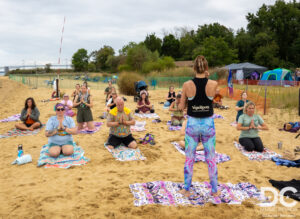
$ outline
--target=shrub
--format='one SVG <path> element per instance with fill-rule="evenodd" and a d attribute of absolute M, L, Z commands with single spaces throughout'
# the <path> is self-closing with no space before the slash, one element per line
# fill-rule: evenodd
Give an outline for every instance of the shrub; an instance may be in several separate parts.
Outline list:
<path fill-rule="evenodd" d="M 142 76 L 139 75 L 139 74 L 131 72 L 123 72 L 119 77 L 117 84 L 118 84 L 119 89 L 120 93 L 124 94 L 125 95 L 135 95 L 136 93 L 136 92 L 135 88 L 134 83 L 140 80 L 142 80 Z"/>

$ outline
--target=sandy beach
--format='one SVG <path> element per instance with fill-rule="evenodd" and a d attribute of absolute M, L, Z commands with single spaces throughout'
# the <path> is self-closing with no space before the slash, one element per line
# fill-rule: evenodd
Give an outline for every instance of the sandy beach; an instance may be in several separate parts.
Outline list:
<path fill-rule="evenodd" d="M 37 167 L 37 161 L 39 157 L 41 148 L 48 141 L 43 130 L 36 135 L 0 139 L 1 151 L 0 174 L 0 218 L 202 218 L 262 218 L 266 215 L 271 215 L 300 217 L 300 203 L 290 209 L 278 204 L 271 209 L 262 208 L 247 201 L 240 205 L 230 205 L 226 204 L 214 205 L 209 203 L 204 206 L 172 206 L 150 205 L 136 208 L 133 203 L 134 198 L 129 189 L 129 184 L 161 180 L 179 182 L 184 181 L 183 170 L 185 159 L 169 142 L 183 139 L 178 132 L 168 130 L 166 123 L 170 118 L 170 113 L 159 104 L 166 97 L 167 89 L 163 90 L 150 90 L 150 99 L 162 121 L 157 124 L 151 123 L 152 119 L 147 119 L 146 131 L 132 133 L 136 139 L 141 138 L 147 133 L 155 134 L 156 146 L 138 144 L 140 149 L 147 159 L 143 161 L 122 162 L 115 160 L 109 152 L 103 146 L 108 136 L 106 121 L 98 118 L 102 114 L 105 100 L 104 90 L 92 90 L 94 105 L 93 110 L 94 121 L 104 121 L 105 123 L 98 132 L 92 135 L 75 135 L 74 140 L 85 150 L 85 156 L 91 160 L 87 165 L 74 167 L 67 169 L 46 169 Z M 230 106 L 229 110 L 215 110 L 215 113 L 222 115 L 225 119 L 216 119 L 216 151 L 230 156 L 231 160 L 227 162 L 218 164 L 218 179 L 220 183 L 230 183 L 250 182 L 259 188 L 265 186 L 271 187 L 269 179 L 288 181 L 294 179 L 300 180 L 300 168 L 278 166 L 272 161 L 250 161 L 234 147 L 233 142 L 238 139 L 239 132 L 229 124 L 235 120 L 236 112 L 234 108 L 236 101 L 225 99 L 224 104 Z M 40 102 L 50 97 L 52 89 L 48 88 L 31 89 L 24 85 L 10 80 L 6 77 L 1 77 L 0 115 L 1 119 L 21 112 L 27 97 L 33 97 L 41 114 L 40 119 L 45 124 L 49 117 L 55 114 L 53 107 L 56 102 Z M 260 135 L 266 147 L 280 154 L 285 150 L 293 150 L 296 146 L 300 146 L 300 138 L 295 139 L 295 134 L 279 131 L 285 122 L 300 120 L 296 110 L 292 112 L 276 109 L 270 109 L 267 116 L 261 114 L 270 131 L 261 131 Z M 21 166 L 15 166 L 10 164 L 17 156 L 17 144 L 23 144 L 24 153 L 32 156 L 34 162 Z M 209 181 L 208 172 L 206 163 L 200 162 L 194 165 L 193 181 Z M 0 134 L 4 133 L 13 128 L 16 122 L 0 123 Z M 133 110 L 137 104 L 133 102 L 133 97 L 124 96 L 129 100 L 124 105 Z M 283 141 L 283 150 L 277 149 L 278 141 Z M 72 90 L 63 89 L 66 93 L 71 94 Z"/>

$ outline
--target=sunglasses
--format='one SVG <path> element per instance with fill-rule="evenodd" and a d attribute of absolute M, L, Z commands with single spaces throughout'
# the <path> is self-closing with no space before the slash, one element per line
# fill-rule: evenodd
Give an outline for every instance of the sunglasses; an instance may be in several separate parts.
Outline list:
<path fill-rule="evenodd" d="M 57 108 L 56 111 L 64 111 L 66 109 L 62 108 Z"/>

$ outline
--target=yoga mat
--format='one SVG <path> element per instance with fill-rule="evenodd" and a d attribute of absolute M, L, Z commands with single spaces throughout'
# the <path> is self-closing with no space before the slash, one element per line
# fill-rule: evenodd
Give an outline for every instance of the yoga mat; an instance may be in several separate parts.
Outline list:
<path fill-rule="evenodd" d="M 7 122 L 16 121 L 20 120 L 20 116 L 22 116 L 20 114 L 16 114 L 14 115 L 13 115 L 4 119 L 0 120 L 0 122 Z"/>
<path fill-rule="evenodd" d="M 61 154 L 56 158 L 50 157 L 49 154 L 49 145 L 47 144 L 43 146 L 41 150 L 40 155 L 37 166 L 39 167 L 43 166 L 46 168 L 69 168 L 73 166 L 85 165 L 89 160 L 88 158 L 84 157 L 84 153 L 83 149 L 79 146 L 78 146 L 73 142 L 74 149 L 74 153 L 73 154 L 69 156 L 65 156 Z"/>
<path fill-rule="evenodd" d="M 173 206 L 184 205 L 200 205 L 202 206 L 210 202 L 216 204 L 215 198 L 210 195 L 211 189 L 211 185 L 207 182 L 193 182 L 189 190 L 195 194 L 190 198 L 183 196 L 179 191 L 184 188 L 184 183 L 179 183 L 168 181 L 152 181 L 154 182 L 142 183 L 137 183 L 129 185 L 129 187 L 134 197 L 134 206 L 142 206 L 152 204 L 156 204 Z M 248 199 L 253 198 L 257 200 L 257 201 L 266 202 L 267 198 L 261 195 L 261 194 L 255 185 L 247 182 L 241 182 L 243 183 L 231 184 L 232 183 L 220 184 L 218 186 L 218 190 L 221 194 L 220 193 L 219 199 L 221 203 L 234 204 L 240 204 L 244 201 Z"/>
<path fill-rule="evenodd" d="M 107 147 L 107 143 L 104 144 L 104 145 L 106 149 L 110 152 L 115 159 L 119 161 L 127 161 L 142 160 L 146 160 L 146 157 L 144 157 L 139 148 L 135 149 L 133 149 L 126 147 L 122 145 L 114 149 L 110 149 Z"/>
<path fill-rule="evenodd" d="M 131 129 L 131 131 L 136 132 L 141 132 L 147 130 L 145 129 L 146 121 L 136 121 L 135 125 L 130 127 Z"/>
<path fill-rule="evenodd" d="M 15 128 L 2 135 L 0 135 L 0 138 L 6 138 L 20 136 L 27 136 L 34 135 L 38 134 L 43 127 L 43 126 L 37 129 L 32 130 L 34 131 L 27 130 L 23 130 L 17 129 Z"/>
<path fill-rule="evenodd" d="M 244 147 L 237 142 L 234 142 L 235 147 L 244 155 L 250 160 L 262 161 L 267 160 L 271 160 L 273 156 L 274 157 L 281 157 L 281 155 L 277 154 L 278 153 L 272 151 L 265 147 L 263 152 L 257 152 L 255 151 L 249 152 L 244 149 Z"/>
<path fill-rule="evenodd" d="M 95 130 L 91 131 L 90 132 L 86 126 L 84 129 L 78 131 L 78 134 L 93 134 L 99 131 L 101 127 L 103 124 L 102 122 L 94 122 Z"/>
<path fill-rule="evenodd" d="M 140 118 L 159 118 L 159 116 L 155 113 L 143 114 L 135 113 L 134 115 Z"/>

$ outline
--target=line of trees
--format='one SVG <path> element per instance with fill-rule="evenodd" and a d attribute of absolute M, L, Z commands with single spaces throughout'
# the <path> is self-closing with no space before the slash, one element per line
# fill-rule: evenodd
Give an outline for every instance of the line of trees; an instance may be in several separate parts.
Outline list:
<path fill-rule="evenodd" d="M 280 67 L 292 68 L 300 66 L 300 3 L 295 1 L 291 2 L 286 2 L 279 0 L 273 5 L 268 5 L 263 4 L 256 13 L 249 13 L 245 16 L 248 22 L 246 29 L 240 28 L 234 34 L 234 30 L 218 23 L 201 25 L 195 30 L 190 30 L 186 28 L 179 28 L 173 33 L 168 33 L 161 39 L 153 33 L 147 35 L 144 41 L 139 43 L 131 42 L 122 48 L 117 56 L 112 47 L 106 45 L 98 50 L 92 51 L 89 55 L 86 49 L 79 49 L 73 56 L 72 63 L 76 71 L 109 71 L 114 72 L 126 70 L 131 70 L 146 73 L 154 70 L 159 71 L 174 67 L 174 60 L 180 61 L 193 59 L 198 55 L 204 55 L 207 59 L 210 66 L 219 66 L 229 64 L 233 62 L 251 62 L 271 68 Z"/>

